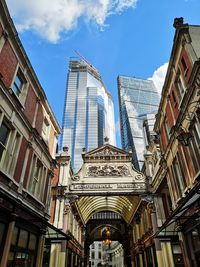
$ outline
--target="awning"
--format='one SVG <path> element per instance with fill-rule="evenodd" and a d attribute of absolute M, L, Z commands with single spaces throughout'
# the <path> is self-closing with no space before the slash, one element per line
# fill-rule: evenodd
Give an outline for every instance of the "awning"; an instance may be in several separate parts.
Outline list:
<path fill-rule="evenodd" d="M 57 228 L 53 225 L 47 222 L 46 226 L 47 226 L 45 237 L 48 241 L 56 242 L 57 241 L 66 240 L 70 240 L 72 237 L 68 234 L 65 233 L 61 230 Z"/>
<path fill-rule="evenodd" d="M 198 183 L 188 194 L 184 199 L 182 203 L 173 211 L 171 215 L 164 223 L 160 228 L 155 235 L 156 238 L 169 237 L 176 235 L 178 235 L 179 229 L 178 231 L 177 225 L 177 221 L 183 219 L 187 219 L 191 217 L 191 215 L 189 216 L 185 215 L 188 210 L 199 200 L 200 200 L 200 183 Z"/>

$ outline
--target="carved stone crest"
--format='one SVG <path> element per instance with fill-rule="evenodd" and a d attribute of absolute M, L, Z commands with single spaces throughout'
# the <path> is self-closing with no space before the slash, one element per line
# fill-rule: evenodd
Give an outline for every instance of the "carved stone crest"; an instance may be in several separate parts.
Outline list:
<path fill-rule="evenodd" d="M 98 177 L 103 176 L 101 177 L 110 176 L 131 176 L 129 169 L 126 165 L 122 165 L 114 166 L 116 165 L 111 165 L 105 164 L 107 165 L 100 165 L 92 166 L 88 166 L 86 174 L 86 177 Z"/>

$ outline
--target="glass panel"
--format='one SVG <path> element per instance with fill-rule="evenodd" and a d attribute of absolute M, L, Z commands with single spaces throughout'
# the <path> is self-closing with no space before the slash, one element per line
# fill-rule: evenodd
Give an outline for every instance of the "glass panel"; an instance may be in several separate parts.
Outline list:
<path fill-rule="evenodd" d="M 198 250 L 199 250 L 200 246 L 200 236 L 197 230 L 196 229 L 192 231 L 192 237 L 193 247 L 195 251 Z"/>
<path fill-rule="evenodd" d="M 27 246 L 28 236 L 28 232 L 24 230 L 20 230 L 20 234 L 18 244 L 19 247 L 26 248 Z"/>
<path fill-rule="evenodd" d="M 19 229 L 16 227 L 15 227 L 13 232 L 11 244 L 14 245 L 16 245 L 17 238 L 18 232 Z"/>
<path fill-rule="evenodd" d="M 37 239 L 35 235 L 34 234 L 30 234 L 29 245 L 29 247 L 28 248 L 32 250 L 34 250 L 36 246 L 36 241 Z"/>
<path fill-rule="evenodd" d="M 15 252 L 9 252 L 7 263 L 7 267 L 13 267 L 14 253 Z"/>
<path fill-rule="evenodd" d="M 19 75 L 18 73 L 15 78 L 14 85 L 13 83 L 13 88 L 12 88 L 14 92 L 18 95 L 22 92 L 21 91 L 23 85 L 23 81 Z"/>
<path fill-rule="evenodd" d="M 9 128 L 4 124 L 6 123 L 3 122 L 0 128 L 0 141 L 4 146 L 6 143 L 9 132 Z"/>
<path fill-rule="evenodd" d="M 5 230 L 5 224 L 1 223 L 0 224 L 0 248 L 2 243 Z"/>
<path fill-rule="evenodd" d="M 172 247 L 174 255 L 175 254 L 181 254 L 182 253 L 181 250 L 180 245 L 176 244 L 178 245 L 173 245 Z"/>

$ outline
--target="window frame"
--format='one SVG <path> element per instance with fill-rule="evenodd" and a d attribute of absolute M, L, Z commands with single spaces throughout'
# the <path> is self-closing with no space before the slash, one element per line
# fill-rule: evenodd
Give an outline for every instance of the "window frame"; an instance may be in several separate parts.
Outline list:
<path fill-rule="evenodd" d="M 21 96 L 27 82 L 24 74 L 20 67 L 18 67 L 13 79 L 11 87 L 12 90 L 17 97 L 20 98 L 20 96 Z M 17 78 L 19 82 L 20 80 L 20 85 L 18 85 L 17 80 Z"/>
<path fill-rule="evenodd" d="M 5 152 L 7 148 L 8 141 L 10 136 L 11 129 L 8 122 L 3 118 L 0 124 L 0 135 L 1 133 L 2 125 L 6 125 L 5 126 L 6 129 L 7 127 L 8 131 L 6 135 L 6 138 L 3 143 L 0 140 L 0 166 L 2 163 Z"/>
<path fill-rule="evenodd" d="M 28 192 L 39 201 L 43 203 L 45 202 L 43 194 L 47 176 L 48 170 L 48 169 L 35 153 L 34 153 L 32 157 L 32 161 L 30 170 L 28 188 Z"/>

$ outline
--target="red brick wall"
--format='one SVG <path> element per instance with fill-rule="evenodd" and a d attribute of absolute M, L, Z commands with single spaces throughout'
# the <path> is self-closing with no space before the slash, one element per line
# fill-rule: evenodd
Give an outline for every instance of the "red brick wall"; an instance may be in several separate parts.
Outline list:
<path fill-rule="evenodd" d="M 173 127 L 174 123 L 172 112 L 170 105 L 170 104 L 169 100 L 166 106 L 166 114 L 168 121 L 170 129 Z"/>
<path fill-rule="evenodd" d="M 163 150 L 165 151 L 168 143 L 167 137 L 165 131 L 164 125 L 162 124 L 160 128 L 160 135 L 161 139 L 162 149 Z"/>
<path fill-rule="evenodd" d="M 28 89 L 27 95 L 25 103 L 25 108 L 24 113 L 30 123 L 32 124 L 34 117 L 37 100 L 37 97 L 31 85 L 30 85 Z"/>
<path fill-rule="evenodd" d="M 26 139 L 23 137 L 21 144 L 20 150 L 17 162 L 15 171 L 14 175 L 14 179 L 18 182 L 20 181 L 20 178 L 24 162 L 25 156 L 26 151 L 28 143 Z"/>
<path fill-rule="evenodd" d="M 17 59 L 8 41 L 6 41 L 4 45 L 0 54 L 0 72 L 3 76 L 3 79 L 2 79 L 6 87 L 9 88 L 11 85 L 13 78 L 17 65 Z"/>
<path fill-rule="evenodd" d="M 178 105 L 179 107 L 180 98 L 179 100 L 176 92 L 176 91 L 174 87 L 173 86 L 170 93 L 170 98 L 172 112 L 174 113 L 174 115 L 175 118 L 176 120 L 179 114 L 179 110 Z M 174 98 L 175 96 L 175 100 Z"/>
<path fill-rule="evenodd" d="M 54 187 L 58 185 L 59 177 L 60 169 L 58 168 L 56 169 L 54 169 L 54 175 L 52 183 L 52 187 Z"/>
<path fill-rule="evenodd" d="M 42 131 L 43 120 L 44 122 L 44 117 L 43 110 L 41 104 L 39 104 L 38 109 L 36 120 L 35 127 L 37 130 L 40 135 Z"/>

